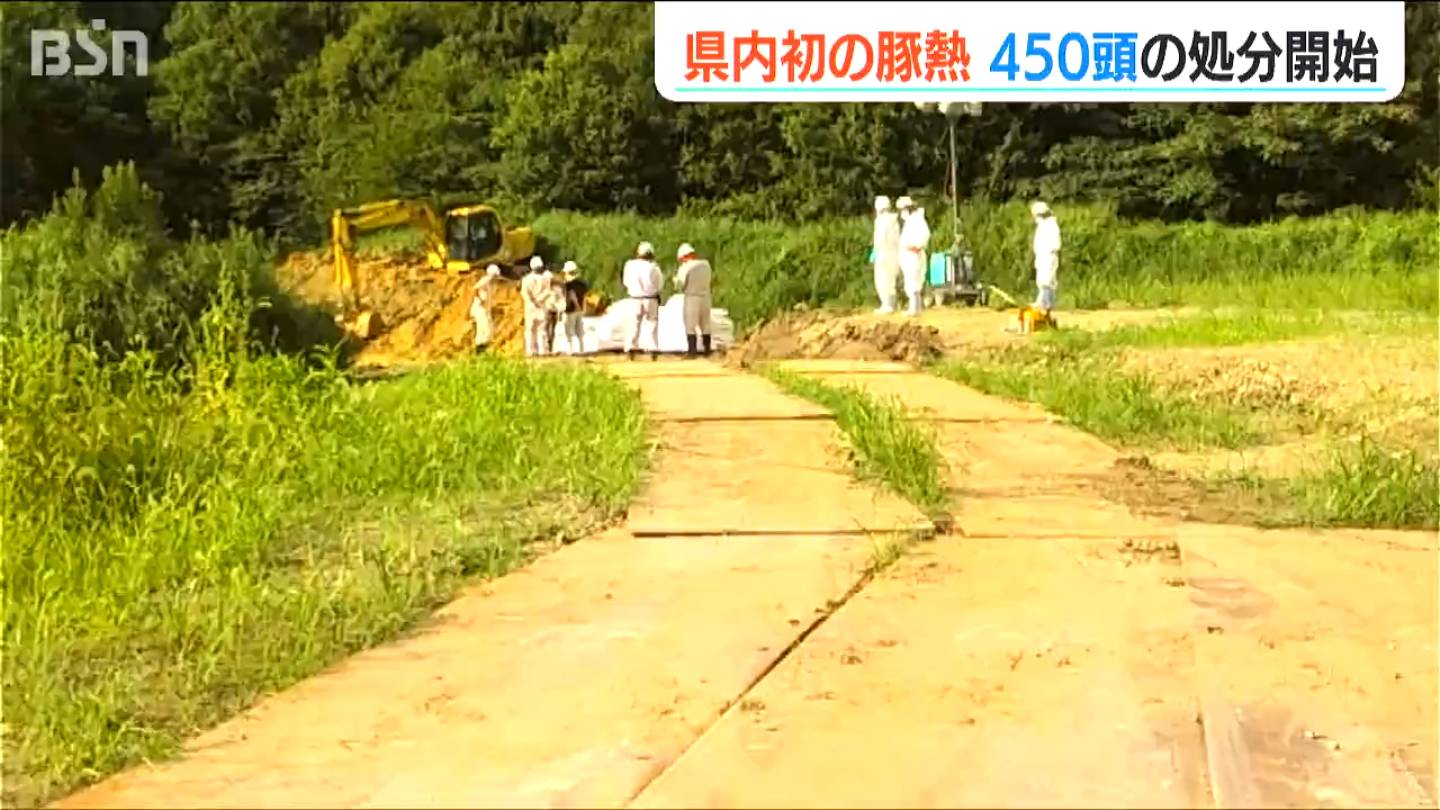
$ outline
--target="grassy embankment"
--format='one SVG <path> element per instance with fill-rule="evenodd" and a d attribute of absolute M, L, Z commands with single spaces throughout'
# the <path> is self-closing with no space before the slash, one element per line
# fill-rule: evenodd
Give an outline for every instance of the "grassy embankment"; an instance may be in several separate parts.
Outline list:
<path fill-rule="evenodd" d="M 243 233 L 224 241 L 177 243 L 162 233 L 146 190 L 122 170 L 94 194 L 73 196 L 64 210 L 2 238 L 6 264 L 0 381 L 0 428 L 3 432 L 4 803 L 37 805 L 141 759 L 171 754 L 184 737 L 354 651 L 399 634 L 468 581 L 502 574 L 527 558 L 530 540 L 573 537 L 623 509 L 645 461 L 645 424 L 638 397 L 613 379 L 584 369 L 474 360 L 373 385 L 352 382 L 322 345 L 296 355 L 314 336 L 283 299 L 266 308 L 255 296 L 273 288 L 267 245 Z"/>

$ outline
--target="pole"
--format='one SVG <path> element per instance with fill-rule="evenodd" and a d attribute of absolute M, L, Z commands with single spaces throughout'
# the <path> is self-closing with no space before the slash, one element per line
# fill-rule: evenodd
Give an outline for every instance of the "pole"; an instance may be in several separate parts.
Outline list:
<path fill-rule="evenodd" d="M 960 233 L 958 215 L 958 197 L 957 166 L 955 136 L 956 119 L 950 116 L 949 123 L 950 171 L 950 181 L 952 201 L 952 234 L 958 247 Z"/>

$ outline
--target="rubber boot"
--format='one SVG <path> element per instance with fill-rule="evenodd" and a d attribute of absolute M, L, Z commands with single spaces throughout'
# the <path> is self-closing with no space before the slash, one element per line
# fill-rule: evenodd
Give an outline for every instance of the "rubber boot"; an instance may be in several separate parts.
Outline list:
<path fill-rule="evenodd" d="M 908 300 L 907 315 L 911 317 L 917 317 L 921 312 L 921 303 L 919 294 L 907 296 Z"/>
<path fill-rule="evenodd" d="M 632 348 L 626 350 L 625 355 L 626 353 L 627 360 L 634 361 L 636 357 L 636 350 Z"/>
<path fill-rule="evenodd" d="M 703 347 L 703 355 L 708 358 L 712 353 L 712 336 L 709 334 L 702 334 L 701 339 Z"/>
<path fill-rule="evenodd" d="M 882 297 L 881 302 L 881 306 L 875 312 L 879 315 L 885 315 L 892 314 L 895 310 L 896 296 L 890 295 Z"/>
<path fill-rule="evenodd" d="M 687 344 L 686 359 L 693 359 L 697 357 L 697 349 L 698 341 L 696 335 L 692 334 L 687 334 L 686 338 Z"/>

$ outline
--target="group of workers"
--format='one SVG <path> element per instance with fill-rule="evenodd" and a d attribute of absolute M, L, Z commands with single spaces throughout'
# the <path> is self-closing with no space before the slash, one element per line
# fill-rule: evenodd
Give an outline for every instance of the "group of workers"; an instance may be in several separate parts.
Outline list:
<path fill-rule="evenodd" d="M 901 278 L 908 305 L 907 314 L 915 316 L 920 314 L 926 264 L 926 250 L 931 235 L 923 207 L 919 207 L 910 196 L 902 196 L 892 205 L 889 196 L 880 196 L 875 199 L 874 248 L 874 281 L 880 304 L 877 314 L 894 313 L 897 300 L 896 287 Z"/>
<path fill-rule="evenodd" d="M 563 323 L 564 335 L 571 352 L 578 355 L 583 349 L 582 317 L 585 299 L 589 291 L 588 283 L 579 277 L 578 267 L 574 261 L 566 261 L 558 277 L 545 266 L 544 260 L 537 256 L 530 260 L 529 271 L 521 280 L 520 293 L 524 306 L 524 335 L 526 356 L 541 356 L 549 354 L 554 345 L 557 330 Z M 493 284 L 501 274 L 499 266 L 491 263 L 484 276 L 475 284 L 470 314 L 475 323 L 475 349 L 478 354 L 486 349 L 492 332 L 490 309 Z"/>
<path fill-rule="evenodd" d="M 657 360 L 659 355 L 659 315 L 663 273 L 655 257 L 655 249 L 650 242 L 641 242 L 622 269 L 622 281 L 632 305 L 634 321 L 624 332 L 623 348 L 628 360 L 634 360 L 643 326 L 648 326 L 651 346 L 651 360 Z M 687 343 L 686 357 L 693 358 L 700 355 L 710 356 L 712 350 L 711 297 L 712 268 L 707 260 L 700 258 L 692 245 L 685 243 L 678 248 L 676 256 L 679 265 L 674 280 L 675 286 L 683 297 L 683 320 Z"/>
<path fill-rule="evenodd" d="M 874 203 L 873 267 L 875 287 L 880 303 L 876 314 L 889 314 L 895 311 L 897 301 L 896 284 L 903 278 L 903 290 L 907 298 L 907 315 L 920 315 L 927 262 L 926 252 L 931 234 L 924 209 L 908 196 L 901 196 L 892 207 L 889 196 L 877 196 Z M 1035 227 L 1033 242 L 1035 278 L 1038 291 L 1034 307 L 1048 314 L 1056 305 L 1061 237 L 1059 225 L 1050 207 L 1044 201 L 1035 201 L 1029 208 Z"/>
<path fill-rule="evenodd" d="M 566 261 L 558 277 L 550 271 L 540 256 L 530 258 L 529 271 L 520 281 L 520 294 L 524 309 L 525 356 L 545 356 L 552 352 L 558 325 L 563 324 L 563 334 L 572 355 L 584 352 L 583 314 L 589 286 L 580 276 L 576 262 Z M 628 359 L 635 359 L 643 326 L 649 326 L 652 359 L 658 359 L 660 298 L 664 282 L 662 269 L 655 259 L 655 249 L 649 242 L 641 242 L 623 268 L 622 281 L 632 306 L 633 322 L 625 324 L 624 349 Z M 711 316 L 711 265 L 687 242 L 677 250 L 678 269 L 673 283 L 683 297 L 683 317 L 687 341 L 687 358 L 712 354 Z M 470 314 L 475 323 L 475 345 L 477 353 L 485 351 L 492 332 L 490 313 L 492 286 L 502 271 L 493 263 L 475 285 Z"/>

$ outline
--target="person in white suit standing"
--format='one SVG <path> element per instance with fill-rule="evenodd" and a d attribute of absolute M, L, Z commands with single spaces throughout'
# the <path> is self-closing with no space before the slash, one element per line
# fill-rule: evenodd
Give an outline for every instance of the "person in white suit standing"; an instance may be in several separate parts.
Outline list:
<path fill-rule="evenodd" d="M 1033 239 L 1034 263 L 1038 293 L 1034 306 L 1048 314 L 1054 309 L 1057 299 L 1059 254 L 1062 242 L 1060 228 L 1052 210 L 1044 201 L 1036 201 L 1031 206 L 1031 213 L 1036 225 Z"/>
<path fill-rule="evenodd" d="M 931 234 L 923 208 L 917 206 L 911 198 L 907 196 L 901 198 L 898 204 L 902 221 L 900 237 L 900 266 L 908 305 L 907 314 L 912 317 L 920 315 L 928 246 Z"/>
<path fill-rule="evenodd" d="M 894 209 L 888 196 L 877 196 L 874 203 L 875 215 L 873 243 L 874 283 L 880 302 L 877 314 L 889 314 L 895 311 L 896 293 L 900 272 L 900 226 L 898 214 Z"/>

